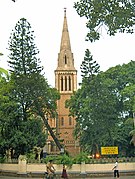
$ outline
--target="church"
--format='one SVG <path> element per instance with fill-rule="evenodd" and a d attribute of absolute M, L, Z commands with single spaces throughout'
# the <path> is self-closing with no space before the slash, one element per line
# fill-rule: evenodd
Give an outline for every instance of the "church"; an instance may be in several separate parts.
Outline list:
<path fill-rule="evenodd" d="M 49 119 L 49 123 L 52 128 L 56 128 L 56 133 L 57 137 L 61 142 L 62 140 L 62 145 L 64 146 L 63 150 L 67 151 L 69 154 L 74 155 L 78 154 L 80 151 L 79 142 L 74 139 L 73 134 L 74 129 L 76 124 L 76 122 L 75 118 L 69 116 L 69 109 L 65 107 L 65 101 L 70 98 L 73 93 L 73 92 L 77 90 L 77 71 L 74 66 L 74 57 L 71 49 L 70 38 L 68 28 L 66 13 L 66 7 L 64 10 L 64 19 L 62 33 L 61 39 L 60 50 L 58 54 L 57 66 L 55 72 L 55 87 L 60 93 L 60 100 L 57 101 L 57 112 L 58 114 L 57 119 Z M 55 153 L 57 150 L 55 145 L 50 136 L 49 138 L 48 136 L 48 140 L 46 148 L 47 153 Z"/>

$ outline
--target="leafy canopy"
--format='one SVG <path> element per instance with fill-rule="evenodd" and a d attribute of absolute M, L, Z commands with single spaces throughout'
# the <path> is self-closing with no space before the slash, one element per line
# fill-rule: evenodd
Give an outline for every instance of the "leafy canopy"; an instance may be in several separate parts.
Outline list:
<path fill-rule="evenodd" d="M 52 116 L 50 117 L 54 117 L 56 113 L 56 109 L 57 105 L 56 102 L 59 98 L 59 95 L 56 89 L 50 87 L 43 73 L 43 69 L 40 64 L 40 60 L 37 56 L 39 52 L 34 42 L 34 38 L 33 32 L 30 24 L 25 18 L 21 18 L 17 23 L 14 30 L 12 32 L 9 41 L 9 58 L 8 62 L 10 67 L 10 77 L 9 81 L 1 81 L 1 87 L 0 104 L 0 110 L 2 125 L 1 130 L 2 140 L 0 141 L 2 145 L 3 151 L 10 148 L 15 150 L 18 154 L 22 154 L 31 150 L 35 146 L 42 147 L 45 143 L 46 139 L 45 132 L 43 129 L 45 126 L 54 138 L 56 138 L 51 128 L 48 123 L 47 119 L 44 115 L 48 114 Z M 9 127 L 12 126 L 12 129 L 9 133 Z"/>
<path fill-rule="evenodd" d="M 81 65 L 82 77 L 83 75 L 82 83 L 80 87 L 77 92 L 75 92 L 71 99 L 67 101 L 66 105 L 70 110 L 70 115 L 75 116 L 77 121 L 76 126 L 74 133 L 75 137 L 80 141 L 80 144 L 83 150 L 91 153 L 92 154 L 96 154 L 96 152 L 100 152 L 99 148 L 102 146 L 107 146 L 118 145 L 121 151 L 127 151 L 130 146 L 132 151 L 132 147 L 129 142 L 131 139 L 129 133 L 132 129 L 133 125 L 126 125 L 125 122 L 128 118 L 133 116 L 134 96 L 134 77 L 135 73 L 134 68 L 135 63 L 132 61 L 128 64 L 111 68 L 105 72 L 100 72 L 99 66 L 93 59 L 88 49 L 87 48 L 84 60 Z"/>
<path fill-rule="evenodd" d="M 106 29 L 107 33 L 111 36 L 116 34 L 117 32 L 124 33 L 124 32 L 129 33 L 133 33 L 134 31 L 135 17 L 135 1 L 133 0 L 81 0 L 79 1 L 74 3 L 74 7 L 79 15 L 82 17 L 86 17 L 87 21 L 86 26 L 89 30 L 86 37 L 86 40 L 90 40 L 92 42 L 96 40 L 99 40 L 102 32 L 102 28 Z"/>

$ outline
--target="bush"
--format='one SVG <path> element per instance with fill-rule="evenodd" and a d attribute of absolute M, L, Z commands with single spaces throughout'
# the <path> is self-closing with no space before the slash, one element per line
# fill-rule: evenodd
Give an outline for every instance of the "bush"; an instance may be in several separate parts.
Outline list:
<path fill-rule="evenodd" d="M 69 156 L 65 154 L 63 155 L 59 155 L 57 158 L 56 164 L 57 163 L 58 164 L 62 164 L 68 166 L 66 167 L 71 167 L 73 165 L 73 161 L 72 157 Z"/>
<path fill-rule="evenodd" d="M 0 157 L 0 163 L 4 163 L 6 160 L 6 158 L 4 157 Z"/>
<path fill-rule="evenodd" d="M 73 162 L 76 163 L 82 164 L 81 163 L 83 162 L 88 163 L 89 161 L 88 154 L 84 152 L 82 152 L 75 157 Z"/>
<path fill-rule="evenodd" d="M 50 161 L 48 160 L 52 160 L 54 164 L 56 162 L 57 158 L 57 156 L 49 156 L 49 154 L 46 158 L 42 158 L 41 161 L 41 163 L 48 163 Z"/>

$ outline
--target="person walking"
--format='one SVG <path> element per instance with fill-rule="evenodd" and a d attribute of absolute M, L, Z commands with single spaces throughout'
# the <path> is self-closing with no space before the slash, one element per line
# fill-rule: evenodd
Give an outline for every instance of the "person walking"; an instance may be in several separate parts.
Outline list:
<path fill-rule="evenodd" d="M 118 160 L 116 160 L 114 167 L 111 169 L 114 170 L 114 178 L 119 178 L 119 171 L 118 164 Z"/>
<path fill-rule="evenodd" d="M 62 176 L 61 177 L 65 179 L 68 179 L 68 176 L 66 170 L 66 166 L 64 164 L 63 167 Z"/>
<path fill-rule="evenodd" d="M 46 166 L 48 175 L 47 178 L 49 179 L 53 179 L 55 175 L 55 169 L 53 165 L 53 160 L 49 160 L 49 161 Z"/>

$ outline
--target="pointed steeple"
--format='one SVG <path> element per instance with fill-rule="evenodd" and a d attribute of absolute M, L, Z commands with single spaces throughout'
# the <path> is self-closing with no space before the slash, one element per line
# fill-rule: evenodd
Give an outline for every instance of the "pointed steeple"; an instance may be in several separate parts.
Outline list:
<path fill-rule="evenodd" d="M 61 42 L 60 51 L 63 50 L 64 50 L 66 49 L 71 50 L 70 40 L 69 35 L 67 22 L 66 13 L 66 8 L 64 8 L 64 16 L 63 29 L 62 33 Z"/>
<path fill-rule="evenodd" d="M 64 8 L 64 18 L 63 27 L 61 40 L 60 51 L 58 55 L 58 65 L 56 70 L 75 70 L 74 65 L 74 60 L 73 55 L 71 49 L 70 40 L 68 28 L 66 13 L 66 8 Z"/>

